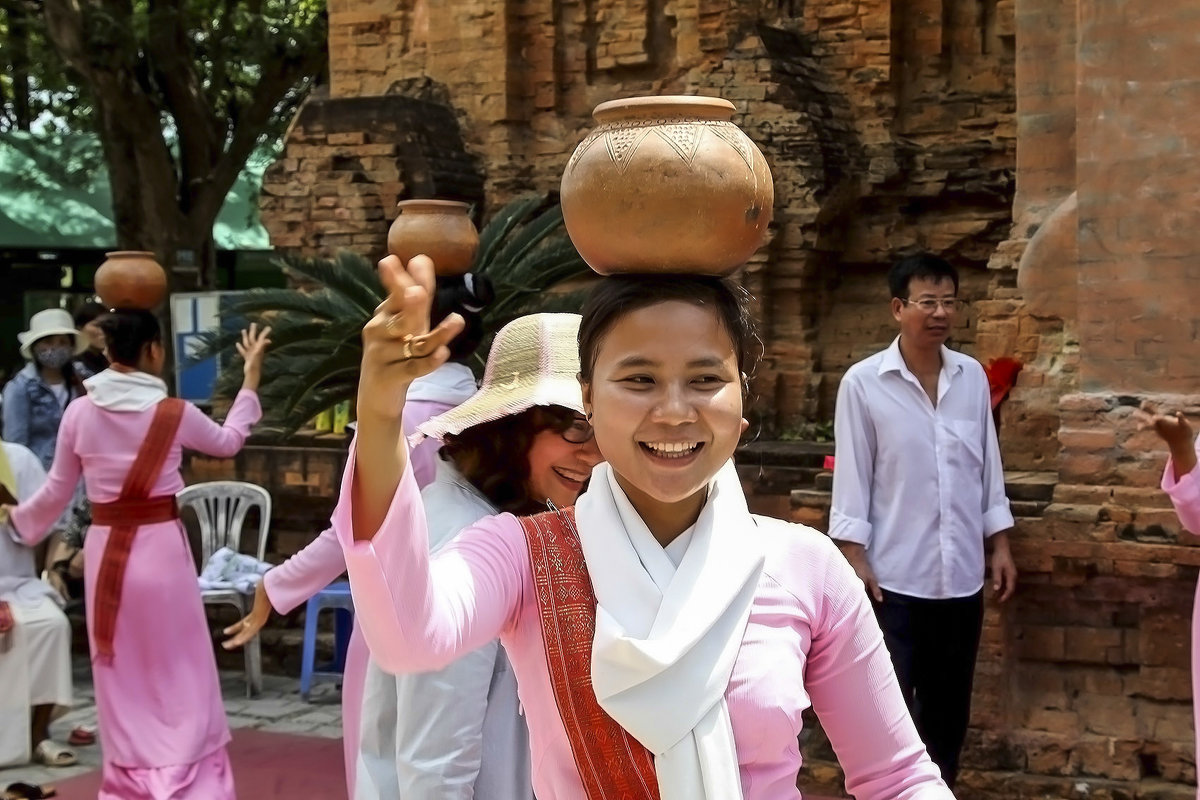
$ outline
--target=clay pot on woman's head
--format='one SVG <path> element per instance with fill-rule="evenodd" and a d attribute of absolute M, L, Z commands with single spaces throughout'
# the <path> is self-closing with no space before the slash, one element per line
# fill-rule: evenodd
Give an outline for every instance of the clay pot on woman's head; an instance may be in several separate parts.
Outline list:
<path fill-rule="evenodd" d="M 95 273 L 94 284 L 96 293 L 107 308 L 152 310 L 162 302 L 167 293 L 167 278 L 164 270 L 156 261 L 153 253 L 144 251 L 114 251 L 106 254 L 106 260 Z"/>
<path fill-rule="evenodd" d="M 599 104 L 593 113 L 598 125 L 574 151 L 562 178 L 561 201 L 567 231 L 583 259 L 599 274 L 672 272 L 725 275 L 738 269 L 763 243 L 773 208 L 772 176 L 760 150 L 731 120 L 735 107 L 728 101 L 713 97 L 664 96 L 631 98 Z"/>
<path fill-rule="evenodd" d="M 398 202 L 398 215 L 388 232 L 388 251 L 406 263 L 415 256 L 421 254 L 428 256 L 433 261 L 436 275 L 460 275 L 469 271 L 473 265 L 479 241 L 478 232 L 469 215 L 470 204 L 462 202 L 439 200 L 414 199 Z"/>

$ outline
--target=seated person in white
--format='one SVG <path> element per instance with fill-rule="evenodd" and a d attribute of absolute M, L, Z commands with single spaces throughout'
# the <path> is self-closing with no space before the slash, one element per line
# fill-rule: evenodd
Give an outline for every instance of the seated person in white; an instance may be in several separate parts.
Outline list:
<path fill-rule="evenodd" d="M 37 577 L 33 550 L 21 542 L 9 523 L 5 509 L 0 509 L 0 630 L 8 629 L 0 635 L 0 767 L 27 763 L 33 760 L 52 766 L 67 766 L 76 762 L 75 752 L 49 738 L 49 725 L 52 719 L 72 704 L 71 627 L 61 608 L 63 601 L 57 591 Z M 37 457 L 25 446 L 0 441 L 0 498 L 21 501 L 33 495 L 46 479 L 46 473 Z"/>

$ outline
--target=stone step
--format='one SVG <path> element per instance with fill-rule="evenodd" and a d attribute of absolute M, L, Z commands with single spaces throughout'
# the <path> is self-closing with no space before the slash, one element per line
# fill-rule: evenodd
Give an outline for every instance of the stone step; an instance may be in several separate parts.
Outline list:
<path fill-rule="evenodd" d="M 1058 482 L 1058 473 L 1054 471 L 1006 471 L 1004 476 L 1007 495 L 1011 501 L 1034 501 L 1047 503 L 1052 500 L 1055 486 Z"/>
<path fill-rule="evenodd" d="M 1050 504 L 1048 499 L 1039 499 L 1036 495 L 1045 495 L 1045 484 L 1040 481 L 1006 483 L 1006 491 L 1010 499 L 1010 505 L 1014 517 L 1041 517 L 1046 507 Z M 794 489 L 789 493 L 791 507 L 828 508 L 831 502 L 832 473 L 824 470 L 816 476 L 813 484 L 806 488 Z M 1049 493 L 1053 493 L 1053 485 L 1049 485 Z"/>
<path fill-rule="evenodd" d="M 831 497 L 831 493 L 827 491 L 823 491 L 812 489 L 795 489 L 790 492 L 790 503 L 793 508 L 802 507 L 828 509 L 830 505 Z"/>
<path fill-rule="evenodd" d="M 1043 501 L 1017 500 L 1010 500 L 1010 509 L 1015 518 L 1030 517 L 1035 518 L 1042 517 L 1045 509 L 1050 504 Z"/>
<path fill-rule="evenodd" d="M 797 467 L 807 466 L 821 468 L 824 464 L 825 457 L 834 455 L 835 447 L 834 442 L 820 442 L 796 440 L 752 441 L 738 448 L 736 458 L 739 464 L 750 465 Z"/>
<path fill-rule="evenodd" d="M 785 495 L 796 487 L 813 485 L 823 471 L 822 467 L 812 466 L 788 467 L 739 463 L 737 467 L 739 476 L 743 481 L 752 485 L 756 494 L 774 494 Z"/>

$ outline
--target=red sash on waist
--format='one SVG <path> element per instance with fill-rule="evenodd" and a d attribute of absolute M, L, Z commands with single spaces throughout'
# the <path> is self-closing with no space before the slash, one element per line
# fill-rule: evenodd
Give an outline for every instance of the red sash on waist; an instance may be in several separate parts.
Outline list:
<path fill-rule="evenodd" d="M 149 493 L 158 477 L 175 438 L 185 406 L 184 401 L 174 398 L 166 398 L 158 403 L 150 427 L 125 480 L 119 497 L 115 502 L 93 505 L 93 525 L 112 525 L 97 575 L 96 590 L 93 597 L 96 653 L 97 658 L 111 662 L 113 655 L 113 642 L 125 571 L 135 536 L 140 525 L 178 518 L 173 497 L 150 498 Z"/>
<path fill-rule="evenodd" d="M 115 501 L 108 503 L 92 504 L 92 525 L 117 526 L 128 525 L 137 526 L 174 520 L 179 518 L 177 502 L 175 495 L 149 497 L 144 500 Z"/>
<path fill-rule="evenodd" d="M 575 526 L 573 508 L 558 512 L 548 512 L 520 520 L 528 544 L 547 659 L 555 699 L 588 800 L 660 800 L 653 755 L 599 706 L 591 681 L 591 656 L 595 630 L 596 600 Z"/>

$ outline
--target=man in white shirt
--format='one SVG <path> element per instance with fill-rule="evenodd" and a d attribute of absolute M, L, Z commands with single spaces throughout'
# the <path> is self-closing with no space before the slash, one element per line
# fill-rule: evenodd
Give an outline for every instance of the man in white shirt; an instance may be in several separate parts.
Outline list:
<path fill-rule="evenodd" d="M 6 508 L 0 508 L 0 602 L 6 603 L 0 633 L 0 767 L 26 763 L 32 759 L 50 766 L 67 766 L 77 761 L 73 750 L 49 738 L 49 725 L 53 716 L 66 710 L 72 704 L 71 647 L 71 627 L 61 608 L 63 601 L 57 591 L 36 576 L 33 551 L 20 540 L 8 522 Z M 36 455 L 22 445 L 0 441 L 0 504 L 27 499 L 46 481 L 46 473 Z"/>
<path fill-rule="evenodd" d="M 982 624 L 985 539 L 991 543 L 993 590 L 1001 603 L 1011 596 L 1017 579 L 1006 532 L 1014 524 L 1007 500 L 986 375 L 979 362 L 944 346 L 960 308 L 957 270 L 940 258 L 924 255 L 901 259 L 888 274 L 892 312 L 901 332 L 888 348 L 850 367 L 839 386 L 835 417 L 836 456 L 829 532 L 863 581 L 872 600 L 903 691 L 923 740 L 948 785 L 953 787 L 969 718 L 973 674 Z"/>

